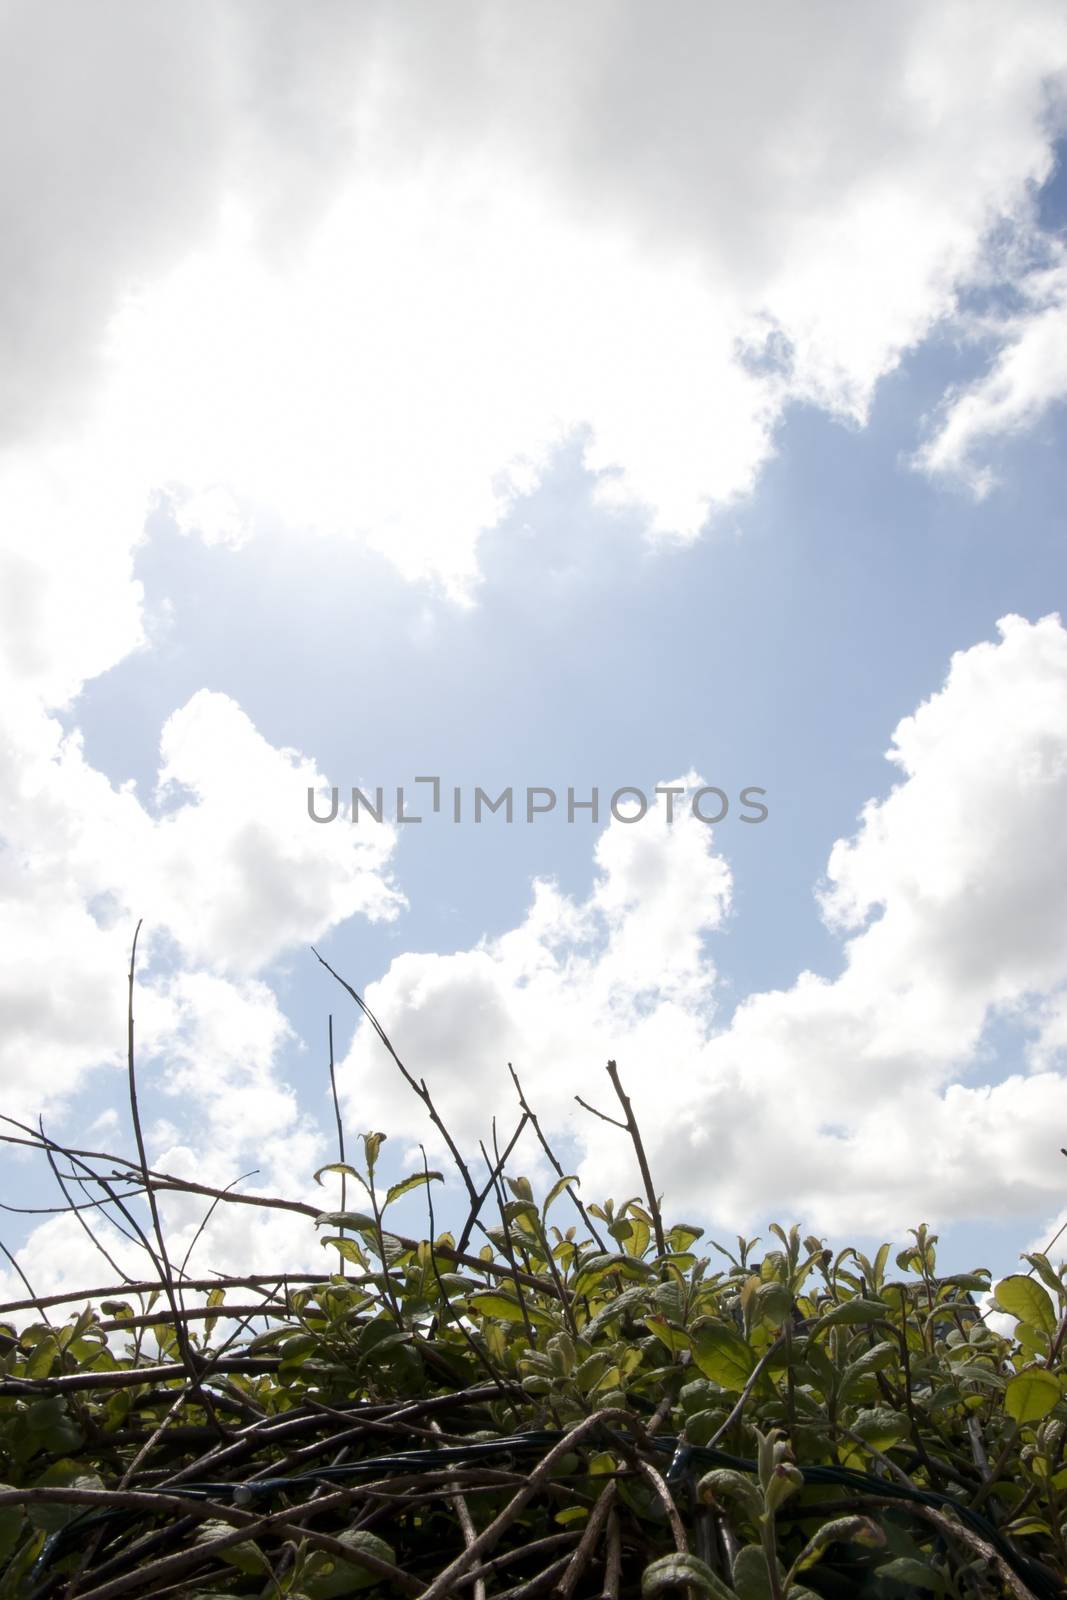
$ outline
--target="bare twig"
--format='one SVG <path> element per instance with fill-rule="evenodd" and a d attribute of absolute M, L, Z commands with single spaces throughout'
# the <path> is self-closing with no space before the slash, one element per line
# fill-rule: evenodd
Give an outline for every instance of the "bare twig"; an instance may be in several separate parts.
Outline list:
<path fill-rule="evenodd" d="M 663 1256 L 668 1252 L 663 1230 L 659 1201 L 656 1195 L 641 1135 L 630 1100 L 623 1089 L 615 1060 L 608 1060 L 607 1071 L 624 1112 L 627 1128 L 634 1147 L 645 1188 L 654 1229 L 658 1255 Z"/>
<path fill-rule="evenodd" d="M 559 1600 L 570 1600 L 596 1547 L 609 1515 L 613 1509 L 617 1492 L 617 1483 L 612 1479 L 600 1495 L 584 1529 L 579 1544 L 554 1592 Z"/>
<path fill-rule="evenodd" d="M 502 1155 L 498 1154 L 497 1164 L 491 1171 L 488 1180 L 479 1193 L 475 1202 L 471 1205 L 457 1244 L 457 1249 L 462 1251 L 466 1248 L 470 1235 L 478 1221 L 481 1209 L 522 1133 L 526 1124 L 527 1117 L 525 1111 Z"/>
<path fill-rule="evenodd" d="M 443 1137 L 463 1180 L 472 1204 L 477 1203 L 477 1191 L 470 1173 L 449 1131 L 439 1115 L 424 1080 L 416 1080 L 401 1060 L 384 1030 L 361 996 L 329 965 L 313 946 L 312 952 L 320 963 L 348 993 L 369 1022 L 412 1090 L 423 1102 L 432 1121 Z"/>
<path fill-rule="evenodd" d="M 333 1029 L 333 1018 L 331 1013 L 328 1018 L 329 1077 L 336 1124 L 338 1147 L 338 1159 L 343 1168 L 346 1160 L 343 1123 L 340 1108 L 336 1080 Z M 347 1208 L 347 1174 L 342 1170 L 341 1175 L 341 1209 L 343 1213 Z M 340 1269 L 341 1277 L 347 1277 L 347 1262 L 342 1254 Z M 345 1230 L 343 1226 L 340 1231 L 343 1238 Z"/>
<path fill-rule="evenodd" d="M 510 1061 L 508 1067 L 515 1086 L 521 1108 L 530 1121 L 536 1135 L 545 1153 L 556 1172 L 558 1177 L 564 1177 L 564 1170 L 544 1135 L 537 1117 L 528 1104 L 518 1076 Z M 599 1234 L 581 1199 L 569 1184 L 565 1191 L 575 1206 L 601 1253 L 607 1253 L 607 1246 Z"/>

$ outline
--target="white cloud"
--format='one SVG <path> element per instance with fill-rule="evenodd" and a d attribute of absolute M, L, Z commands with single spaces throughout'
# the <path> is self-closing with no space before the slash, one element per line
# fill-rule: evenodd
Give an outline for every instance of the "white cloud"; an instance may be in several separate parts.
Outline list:
<path fill-rule="evenodd" d="M 943 688 L 896 728 L 890 755 L 902 777 L 889 796 L 866 806 L 856 835 L 833 846 L 822 898 L 826 914 L 847 937 L 844 972 L 834 981 L 802 972 L 792 989 L 753 995 L 717 1030 L 713 1022 L 714 972 L 700 939 L 722 925 L 730 879 L 707 831 L 692 823 L 668 831 L 660 818 L 625 828 L 614 822 L 597 842 L 599 877 L 589 900 L 577 903 L 540 883 L 529 917 L 513 934 L 451 957 L 403 955 L 366 997 L 412 1071 L 426 1077 L 447 1122 L 472 1146 L 494 1112 L 510 1128 L 515 1104 L 504 1063 L 516 1062 L 549 1129 L 581 1139 L 589 1191 L 630 1192 L 632 1167 L 616 1133 L 574 1112 L 574 1092 L 610 1111 L 602 1061 L 616 1056 L 634 1099 L 654 1164 L 673 1205 L 740 1227 L 768 1212 L 837 1232 L 899 1230 L 918 1221 L 1039 1212 L 1053 1206 L 1062 1189 L 1060 1144 L 1067 1129 L 1067 1078 L 1040 1059 L 998 1079 L 982 1050 L 983 1029 L 1000 1010 L 1040 1025 L 1044 1000 L 1067 984 L 1067 848 L 1060 823 L 1067 798 L 1067 633 L 1056 616 L 1032 624 L 1010 616 L 1000 624 L 1001 640 L 956 654 Z M 411 1100 L 365 1027 L 358 1032 L 345 1071 L 349 1095 L 367 1124 L 424 1133 Z"/>
<path fill-rule="evenodd" d="M 129 485 L 173 492 L 182 524 L 234 545 L 264 517 L 365 539 L 411 577 L 434 576 L 459 598 L 477 581 L 477 539 L 539 475 L 562 437 L 580 427 L 604 497 L 645 507 L 651 532 L 693 539 L 711 510 L 752 488 L 785 405 L 798 397 L 862 421 L 874 386 L 986 270 L 992 228 L 1032 226 L 1032 189 L 1049 175 L 1067 52 L 1067 21 L 1050 0 L 927 7 L 913 2 L 846 18 L 838 4 L 775 8 L 773 27 L 762 18 L 687 2 L 662 15 L 594 0 L 586 6 L 467 3 L 444 17 L 432 5 L 321 7 L 313 14 L 231 0 L 211 12 L 129 17 L 122 4 L 105 5 L 88 28 L 79 8 L 61 5 L 70 58 L 93 66 L 72 80 L 45 47 L 36 11 L 18 7 L 2 112 L 18 131 L 13 193 L 23 251 L 5 321 L 14 355 L 5 373 L 22 428 L 52 429 L 77 392 L 112 445 L 121 440 Z M 59 163 L 52 140 L 77 132 L 78 163 Z M 30 114 L 44 87 L 51 120 Z"/>
<path fill-rule="evenodd" d="M 685 811 L 668 828 L 662 799 L 641 823 L 613 823 L 601 834 L 595 850 L 596 882 L 587 900 L 576 902 L 548 881 L 536 881 L 530 911 L 516 930 L 453 956 L 402 954 L 366 997 L 416 1076 L 425 1075 L 448 1123 L 455 1123 L 471 1141 L 487 1134 L 490 1114 L 499 1113 L 502 1129 L 514 1120 L 514 1094 L 505 1063 L 512 1061 L 550 1124 L 563 1126 L 579 1089 L 600 1095 L 598 1071 L 618 1040 L 651 1056 L 673 1040 L 679 1061 L 700 1041 L 704 1019 L 714 1008 L 714 971 L 703 942 L 728 913 L 731 889 L 730 869 L 707 845 L 711 830 Z M 433 1130 L 413 1118 L 411 1091 L 390 1071 L 368 1029 L 359 1029 L 339 1078 L 346 1101 L 363 1126 L 410 1131 L 434 1144 Z"/>
<path fill-rule="evenodd" d="M 227 1000 L 251 1041 L 256 1013 L 269 1032 L 278 1025 L 273 996 L 261 985 L 249 988 L 240 981 L 296 945 L 305 945 L 354 914 L 390 920 L 404 903 L 389 874 L 396 831 L 385 825 L 371 833 L 337 824 L 317 827 L 307 817 L 306 789 L 327 783 L 313 761 L 270 745 L 236 704 L 226 696 L 201 690 L 167 721 L 161 739 L 160 787 L 173 806 L 157 815 L 142 804 L 131 783 L 117 788 L 87 763 L 78 734 L 64 736 L 55 718 L 25 710 L 4 725 L 7 768 L 0 792 L 0 857 L 2 942 L 0 1076 L 10 1100 L 29 1110 L 71 1091 L 87 1068 L 118 1060 L 124 1044 L 124 975 L 134 923 L 145 917 L 142 960 L 154 952 L 176 962 L 172 1043 L 180 1059 L 182 1031 L 206 1003 Z M 235 981 L 221 988 L 208 977 L 211 972 Z M 242 1122 L 234 1102 L 233 1130 Z"/>
<path fill-rule="evenodd" d="M 172 939 L 179 970 L 144 1003 L 154 1042 L 197 1039 L 221 1066 L 214 1114 L 233 1138 L 248 1062 L 230 1041 L 237 1028 L 275 1059 L 283 1027 L 275 1000 L 252 980 L 266 961 L 355 913 L 387 918 L 398 908 L 385 829 L 372 843 L 301 821 L 314 763 L 268 744 L 232 700 L 201 692 L 163 730 L 162 781 L 186 796 L 160 817 L 95 771 L 50 713 L 146 642 L 134 558 L 153 496 L 166 494 L 182 530 L 237 548 L 265 521 L 367 540 L 410 578 L 432 577 L 463 599 L 478 581 L 478 539 L 543 472 L 560 440 L 579 429 L 603 499 L 644 507 L 652 535 L 695 538 L 711 509 L 751 490 L 791 398 L 862 421 L 876 382 L 987 272 L 991 228 L 1032 229 L 1032 189 L 1049 175 L 1067 47 L 1067 20 L 1051 1 L 897 6 L 859 16 L 831 4 L 779 8 L 774 22 L 687 2 L 664 18 L 641 7 L 490 4 L 294 8 L 233 0 L 203 11 L 59 0 L 47 13 L 21 0 L 9 9 L 0 98 L 9 223 L 0 252 L 0 505 L 0 770 L 4 1041 L 0 1077 L 14 1103 L 67 1094 L 121 1042 L 129 923 L 142 911 Z M 1058 632 L 1017 624 L 993 654 L 1008 703 L 1034 688 L 1048 722 L 1003 715 L 1032 771 L 1017 792 L 999 776 L 985 818 L 1005 850 L 985 897 L 1019 934 L 1005 955 L 966 874 L 978 870 L 958 770 L 902 731 L 903 793 L 934 793 L 955 819 L 926 863 L 942 898 L 909 881 L 902 842 L 922 848 L 914 801 L 888 801 L 832 859 L 829 907 L 853 920 L 884 904 L 883 920 L 855 934 L 836 985 L 805 975 L 788 995 L 756 997 L 723 1036 L 709 1036 L 714 979 L 701 944 L 727 911 L 730 877 L 701 828 L 609 830 L 598 848 L 598 887 L 580 904 L 541 884 L 528 920 L 510 936 L 456 957 L 401 957 L 380 988 L 420 1054 L 455 1074 L 460 1115 L 481 1115 L 490 1099 L 470 1059 L 527 1061 L 553 1116 L 564 1120 L 575 1069 L 615 1050 L 658 1065 L 651 1117 L 679 1105 L 675 1062 L 699 1071 L 676 1182 L 692 1185 L 710 1113 L 721 1119 L 722 1205 L 750 1204 L 759 1174 L 742 1159 L 755 1127 L 813 1215 L 826 1201 L 817 1090 L 840 1097 L 851 1144 L 836 1169 L 869 1189 L 872 1216 L 904 1203 L 919 1141 L 862 1118 L 851 1065 L 879 1037 L 885 1070 L 913 1099 L 925 1136 L 954 1094 L 958 1126 L 1009 1162 L 1004 1092 L 948 1084 L 947 1074 L 972 1051 L 987 1010 L 1063 980 L 1053 904 L 1061 861 L 1043 873 L 1030 855 L 1060 780 L 1040 778 L 1042 751 L 1057 759 Z M 1059 381 L 1042 345 L 1020 324 L 993 397 L 975 401 L 936 466 L 964 460 L 991 425 L 1024 420 Z M 1052 1109 L 1060 1079 L 1036 1070 L 1013 1098 L 1024 1131 Z M 272 1064 L 254 1090 L 290 1139 L 310 1141 Z M 794 1122 L 765 1101 L 800 1059 L 814 1089 Z M 965 1148 L 946 1131 L 942 1203 L 968 1205 Z M 1046 910 L 1047 948 L 1023 927 L 1011 860 Z M 972 713 L 964 668 L 951 717 L 974 716 L 977 744 L 995 765 L 985 714 Z M 1045 1185 L 1043 1170 L 1027 1162 L 1020 1205 Z M 589 1158 L 608 1172 L 607 1145 L 595 1128 Z"/>
<path fill-rule="evenodd" d="M 981 459 L 981 447 L 996 439 L 1017 434 L 1029 428 L 1067 394 L 1067 263 L 1029 273 L 1016 286 L 1026 302 L 1024 311 L 1004 318 L 995 328 L 1000 347 L 988 371 L 973 382 L 948 394 L 937 430 L 918 453 L 917 463 L 930 472 L 957 476 L 981 499 L 997 481 L 990 465 Z"/>

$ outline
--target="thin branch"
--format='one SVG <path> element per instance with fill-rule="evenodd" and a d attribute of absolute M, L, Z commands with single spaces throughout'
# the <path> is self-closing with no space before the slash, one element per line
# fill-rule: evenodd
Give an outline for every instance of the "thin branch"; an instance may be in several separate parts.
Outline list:
<path fill-rule="evenodd" d="M 624 1132 L 629 1132 L 627 1123 L 618 1120 L 592 1106 L 576 1094 L 574 1098 L 578 1104 L 598 1118 Z"/>
<path fill-rule="evenodd" d="M 515 1086 L 521 1108 L 529 1119 L 545 1153 L 556 1172 L 558 1177 L 564 1177 L 564 1170 L 542 1131 L 538 1118 L 528 1103 L 517 1074 L 511 1062 L 507 1065 Z M 583 1203 L 569 1184 L 565 1191 L 575 1206 L 598 1247 L 602 1253 L 607 1253 L 607 1246 L 599 1234 Z"/>
<path fill-rule="evenodd" d="M 400 1059 L 385 1031 L 360 995 L 324 959 L 312 946 L 312 952 L 317 959 L 354 1000 L 361 1012 L 367 1019 L 397 1066 L 409 1086 L 423 1102 L 432 1121 L 443 1137 L 465 1184 L 471 1203 L 476 1203 L 477 1191 L 470 1173 L 449 1131 L 440 1117 L 427 1088 L 424 1080 L 416 1080 Z"/>
<path fill-rule="evenodd" d="M 610 1059 L 607 1064 L 607 1071 L 624 1112 L 627 1128 L 634 1147 L 645 1188 L 654 1228 L 658 1255 L 663 1256 L 668 1252 L 663 1231 L 661 1214 L 640 1132 L 630 1100 L 623 1089 L 615 1061 Z"/>
<path fill-rule="evenodd" d="M 329 1077 L 336 1124 L 339 1162 L 343 1166 L 346 1160 L 343 1124 L 340 1108 L 336 1082 L 332 1012 L 328 1018 Z M 347 1208 L 347 1173 L 341 1172 L 341 1209 L 343 1213 Z M 341 1256 L 340 1273 L 342 1277 L 347 1277 L 347 1261 Z M 342 1226 L 340 1235 L 344 1237 L 344 1230 Z"/>
<path fill-rule="evenodd" d="M 524 1112 L 503 1154 L 499 1154 L 496 1166 L 492 1169 L 485 1185 L 472 1204 L 457 1243 L 457 1249 L 464 1250 L 477 1223 L 482 1206 L 495 1184 L 525 1127 L 527 1120 L 527 1116 Z"/>

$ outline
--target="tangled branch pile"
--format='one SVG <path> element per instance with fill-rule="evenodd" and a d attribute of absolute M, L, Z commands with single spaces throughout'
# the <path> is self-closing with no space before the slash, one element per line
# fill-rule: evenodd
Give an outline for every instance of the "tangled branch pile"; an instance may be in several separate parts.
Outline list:
<path fill-rule="evenodd" d="M 11 1302 L 0 1313 L 40 1319 L 0 1326 L 0 1598 L 106 1600 L 122 1595 L 339 1597 L 360 1592 L 496 1600 L 677 1595 L 766 1600 L 848 1596 L 1061 1596 L 1067 1567 L 1066 1285 L 1045 1254 L 997 1286 L 997 1304 L 1017 1320 L 1013 1338 L 992 1331 L 974 1300 L 988 1274 L 937 1275 L 936 1238 L 920 1227 L 902 1253 L 827 1252 L 819 1240 L 774 1227 L 775 1244 L 756 1259 L 756 1240 L 698 1255 L 699 1228 L 663 1222 L 637 1125 L 613 1062 L 608 1071 L 646 1188 L 643 1197 L 586 1206 L 553 1154 L 515 1077 L 522 1119 L 506 1149 L 484 1152 L 488 1177 L 479 1187 L 441 1122 L 428 1092 L 387 1049 L 445 1136 L 471 1204 L 459 1235 L 436 1231 L 427 1169 L 383 1191 L 375 1179 L 382 1134 L 364 1134 L 362 1165 L 341 1160 L 325 1169 L 346 1191 L 340 1211 L 208 1189 L 149 1168 L 136 1109 L 131 1025 L 130 1078 L 138 1160 L 62 1147 L 26 1126 L 7 1138 L 43 1150 L 87 1229 L 102 1210 L 144 1245 L 155 1278 Z M 308 1213 L 336 1261 L 333 1273 L 191 1279 L 169 1260 L 155 1196 L 172 1190 Z M 542 1201 L 505 1169 L 519 1133 L 530 1126 L 559 1176 Z M 386 1224 L 390 1205 L 418 1187 L 430 1201 L 427 1239 L 403 1238 Z"/>

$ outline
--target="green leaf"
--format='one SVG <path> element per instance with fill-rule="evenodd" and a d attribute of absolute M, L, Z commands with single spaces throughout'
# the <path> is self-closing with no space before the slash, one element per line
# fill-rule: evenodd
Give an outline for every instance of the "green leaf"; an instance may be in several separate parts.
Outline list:
<path fill-rule="evenodd" d="M 17 1544 L 24 1526 L 24 1513 L 18 1506 L 8 1505 L 0 1508 L 0 1565 L 6 1562 Z M 9 1485 L 0 1485 L 3 1489 L 9 1489 Z"/>
<path fill-rule="evenodd" d="M 279 1353 L 283 1361 L 290 1363 L 304 1360 L 316 1349 L 320 1341 L 316 1335 L 306 1332 L 298 1332 L 289 1336 L 279 1348 Z"/>
<path fill-rule="evenodd" d="M 736 1600 L 731 1592 L 708 1566 L 695 1555 L 673 1552 L 654 1561 L 646 1567 L 642 1575 L 641 1592 L 645 1600 L 673 1589 L 690 1587 L 717 1600 Z"/>
<path fill-rule="evenodd" d="M 750 1312 L 753 1323 L 775 1328 L 781 1327 L 789 1318 L 792 1312 L 793 1298 L 787 1285 L 778 1281 L 773 1280 L 762 1283 L 756 1288 L 751 1297 Z"/>
<path fill-rule="evenodd" d="M 813 1335 L 831 1326 L 868 1324 L 886 1319 L 890 1309 L 885 1303 L 857 1296 L 840 1303 L 820 1315 L 812 1330 Z"/>
<path fill-rule="evenodd" d="M 26 1425 L 32 1433 L 38 1436 L 38 1445 L 54 1456 L 60 1457 L 77 1450 L 84 1441 L 85 1433 L 69 1413 L 66 1400 L 58 1395 L 32 1403 L 26 1413 Z"/>
<path fill-rule="evenodd" d="M 756 1545 L 746 1545 L 738 1551 L 733 1563 L 733 1582 L 736 1595 L 742 1600 L 774 1600 L 767 1564 L 767 1558 L 762 1548 Z"/>
<path fill-rule="evenodd" d="M 824 1524 L 803 1548 L 790 1569 L 789 1577 L 814 1565 L 831 1545 L 838 1542 L 854 1542 L 871 1548 L 882 1547 L 886 1541 L 885 1533 L 869 1518 L 862 1516 L 850 1516 L 835 1519 Z"/>
<path fill-rule="evenodd" d="M 1009 1415 L 1019 1424 L 1041 1420 L 1051 1412 L 1061 1398 L 1061 1390 L 1059 1382 L 1053 1374 L 1042 1368 L 1026 1368 L 1009 1381 L 1005 1393 L 1005 1407 Z"/>
<path fill-rule="evenodd" d="M 1013 1274 L 997 1284 L 994 1298 L 1000 1308 L 1021 1322 L 1032 1324 L 1050 1334 L 1055 1332 L 1057 1320 L 1051 1299 L 1046 1289 L 1036 1282 L 1034 1278 L 1021 1274 Z"/>
<path fill-rule="evenodd" d="M 627 1277 L 639 1276 L 647 1277 L 649 1269 L 635 1258 L 624 1253 L 596 1254 L 585 1258 L 573 1282 L 573 1291 L 579 1295 L 589 1295 L 607 1275 L 616 1271 Z"/>
<path fill-rule="evenodd" d="M 389 1187 L 382 1208 L 383 1212 L 387 1206 L 404 1195 L 432 1181 L 443 1181 L 443 1174 L 435 1171 L 414 1174 Z"/>
<path fill-rule="evenodd" d="M 730 1499 L 738 1503 L 753 1521 L 757 1521 L 763 1515 L 764 1507 L 762 1494 L 751 1479 L 740 1472 L 729 1468 L 716 1468 L 703 1475 L 697 1485 L 698 1499 L 712 1502 Z"/>
<path fill-rule="evenodd" d="M 981 1275 L 977 1273 L 959 1273 L 940 1279 L 939 1284 L 941 1289 L 951 1286 L 963 1291 L 973 1293 L 979 1293 L 987 1291 L 990 1287 L 990 1282 L 988 1274 Z"/>
<path fill-rule="evenodd" d="M 368 1172 L 373 1175 L 381 1145 L 386 1139 L 386 1134 L 381 1132 L 373 1132 L 362 1135 Z"/>
<path fill-rule="evenodd" d="M 916 1558 L 905 1556 L 900 1556 L 877 1568 L 877 1575 L 879 1580 L 887 1579 L 940 1594 L 947 1593 L 945 1581 L 935 1570 Z"/>
<path fill-rule="evenodd" d="M 611 1231 L 613 1235 L 622 1245 L 627 1255 L 634 1258 L 641 1258 L 648 1246 L 651 1236 L 651 1228 L 641 1217 L 632 1217 L 616 1224 Z"/>
<path fill-rule="evenodd" d="M 571 1185 L 580 1185 L 580 1180 L 576 1175 L 561 1176 L 555 1185 L 554 1184 L 544 1202 L 541 1213 L 542 1221 L 546 1217 L 549 1209 L 558 1197 Z"/>
<path fill-rule="evenodd" d="M 36 1481 L 33 1487 L 71 1487 L 79 1489 L 104 1490 L 105 1484 L 96 1473 L 86 1473 L 75 1460 L 63 1459 L 52 1464 Z M 27 1507 L 27 1514 L 34 1527 L 49 1534 L 57 1531 L 86 1510 L 87 1506 L 74 1503 L 42 1503 Z"/>
<path fill-rule="evenodd" d="M 527 1178 L 521 1176 L 513 1179 L 509 1177 L 505 1180 L 515 1198 L 524 1201 L 533 1202 L 533 1194 L 531 1184 Z"/>
<path fill-rule="evenodd" d="M 741 1391 L 751 1374 L 757 1359 L 752 1349 L 733 1329 L 723 1324 L 707 1324 L 693 1334 L 693 1361 L 702 1373 L 725 1389 Z"/>
<path fill-rule="evenodd" d="M 314 1180 L 321 1186 L 323 1173 L 336 1173 L 352 1177 L 358 1180 L 361 1179 L 361 1174 L 349 1164 L 342 1162 L 336 1162 L 325 1165 L 314 1172 Z"/>
<path fill-rule="evenodd" d="M 360 1232 L 369 1231 L 373 1233 L 375 1229 L 374 1218 L 365 1214 L 349 1211 L 321 1213 L 315 1219 L 316 1226 L 327 1226 L 353 1229 Z"/>
<path fill-rule="evenodd" d="M 260 1576 L 271 1572 L 270 1565 L 259 1546 L 253 1540 L 245 1540 L 218 1551 L 217 1558 L 236 1568 L 247 1575 Z M 194 1542 L 198 1546 L 209 1544 L 234 1532 L 231 1524 L 217 1520 L 208 1520 L 199 1525 Z"/>
<path fill-rule="evenodd" d="M 884 1407 L 861 1410 L 851 1428 L 865 1443 L 880 1451 L 885 1451 L 910 1435 L 908 1420 L 899 1413 Z"/>
<path fill-rule="evenodd" d="M 25 1377 L 35 1379 L 47 1377 L 60 1352 L 58 1343 L 52 1333 L 47 1333 L 32 1349 L 25 1362 Z"/>
<path fill-rule="evenodd" d="M 364 1268 L 368 1267 L 368 1258 L 355 1239 L 337 1235 L 328 1235 L 320 1238 L 320 1243 L 323 1247 L 334 1246 L 345 1260 Z"/>
<path fill-rule="evenodd" d="M 1067 1298 L 1067 1290 L 1062 1279 L 1053 1268 L 1046 1255 L 1040 1252 L 1024 1253 L 1024 1259 L 1028 1260 L 1046 1285 L 1056 1296 L 1061 1303 Z"/>
<path fill-rule="evenodd" d="M 524 1324 L 523 1308 L 517 1298 L 499 1291 L 472 1294 L 468 1302 L 469 1308 L 483 1315 L 502 1319 L 512 1323 Z M 526 1317 L 532 1326 L 555 1330 L 558 1324 L 550 1317 L 527 1302 Z"/>
<path fill-rule="evenodd" d="M 1047 1538 L 1054 1537 L 1052 1529 L 1047 1521 L 1039 1517 L 1024 1515 L 1007 1524 L 1004 1531 L 1011 1536 L 1037 1535 Z"/>
<path fill-rule="evenodd" d="M 690 1349 L 692 1342 L 689 1335 L 682 1329 L 672 1326 L 665 1318 L 658 1316 L 645 1317 L 645 1324 L 667 1348 L 673 1354 Z"/>
<path fill-rule="evenodd" d="M 207 1308 L 216 1309 L 224 1305 L 225 1299 L 225 1288 L 212 1288 L 207 1295 Z M 210 1337 L 218 1319 L 214 1317 L 205 1318 L 205 1337 Z"/>

